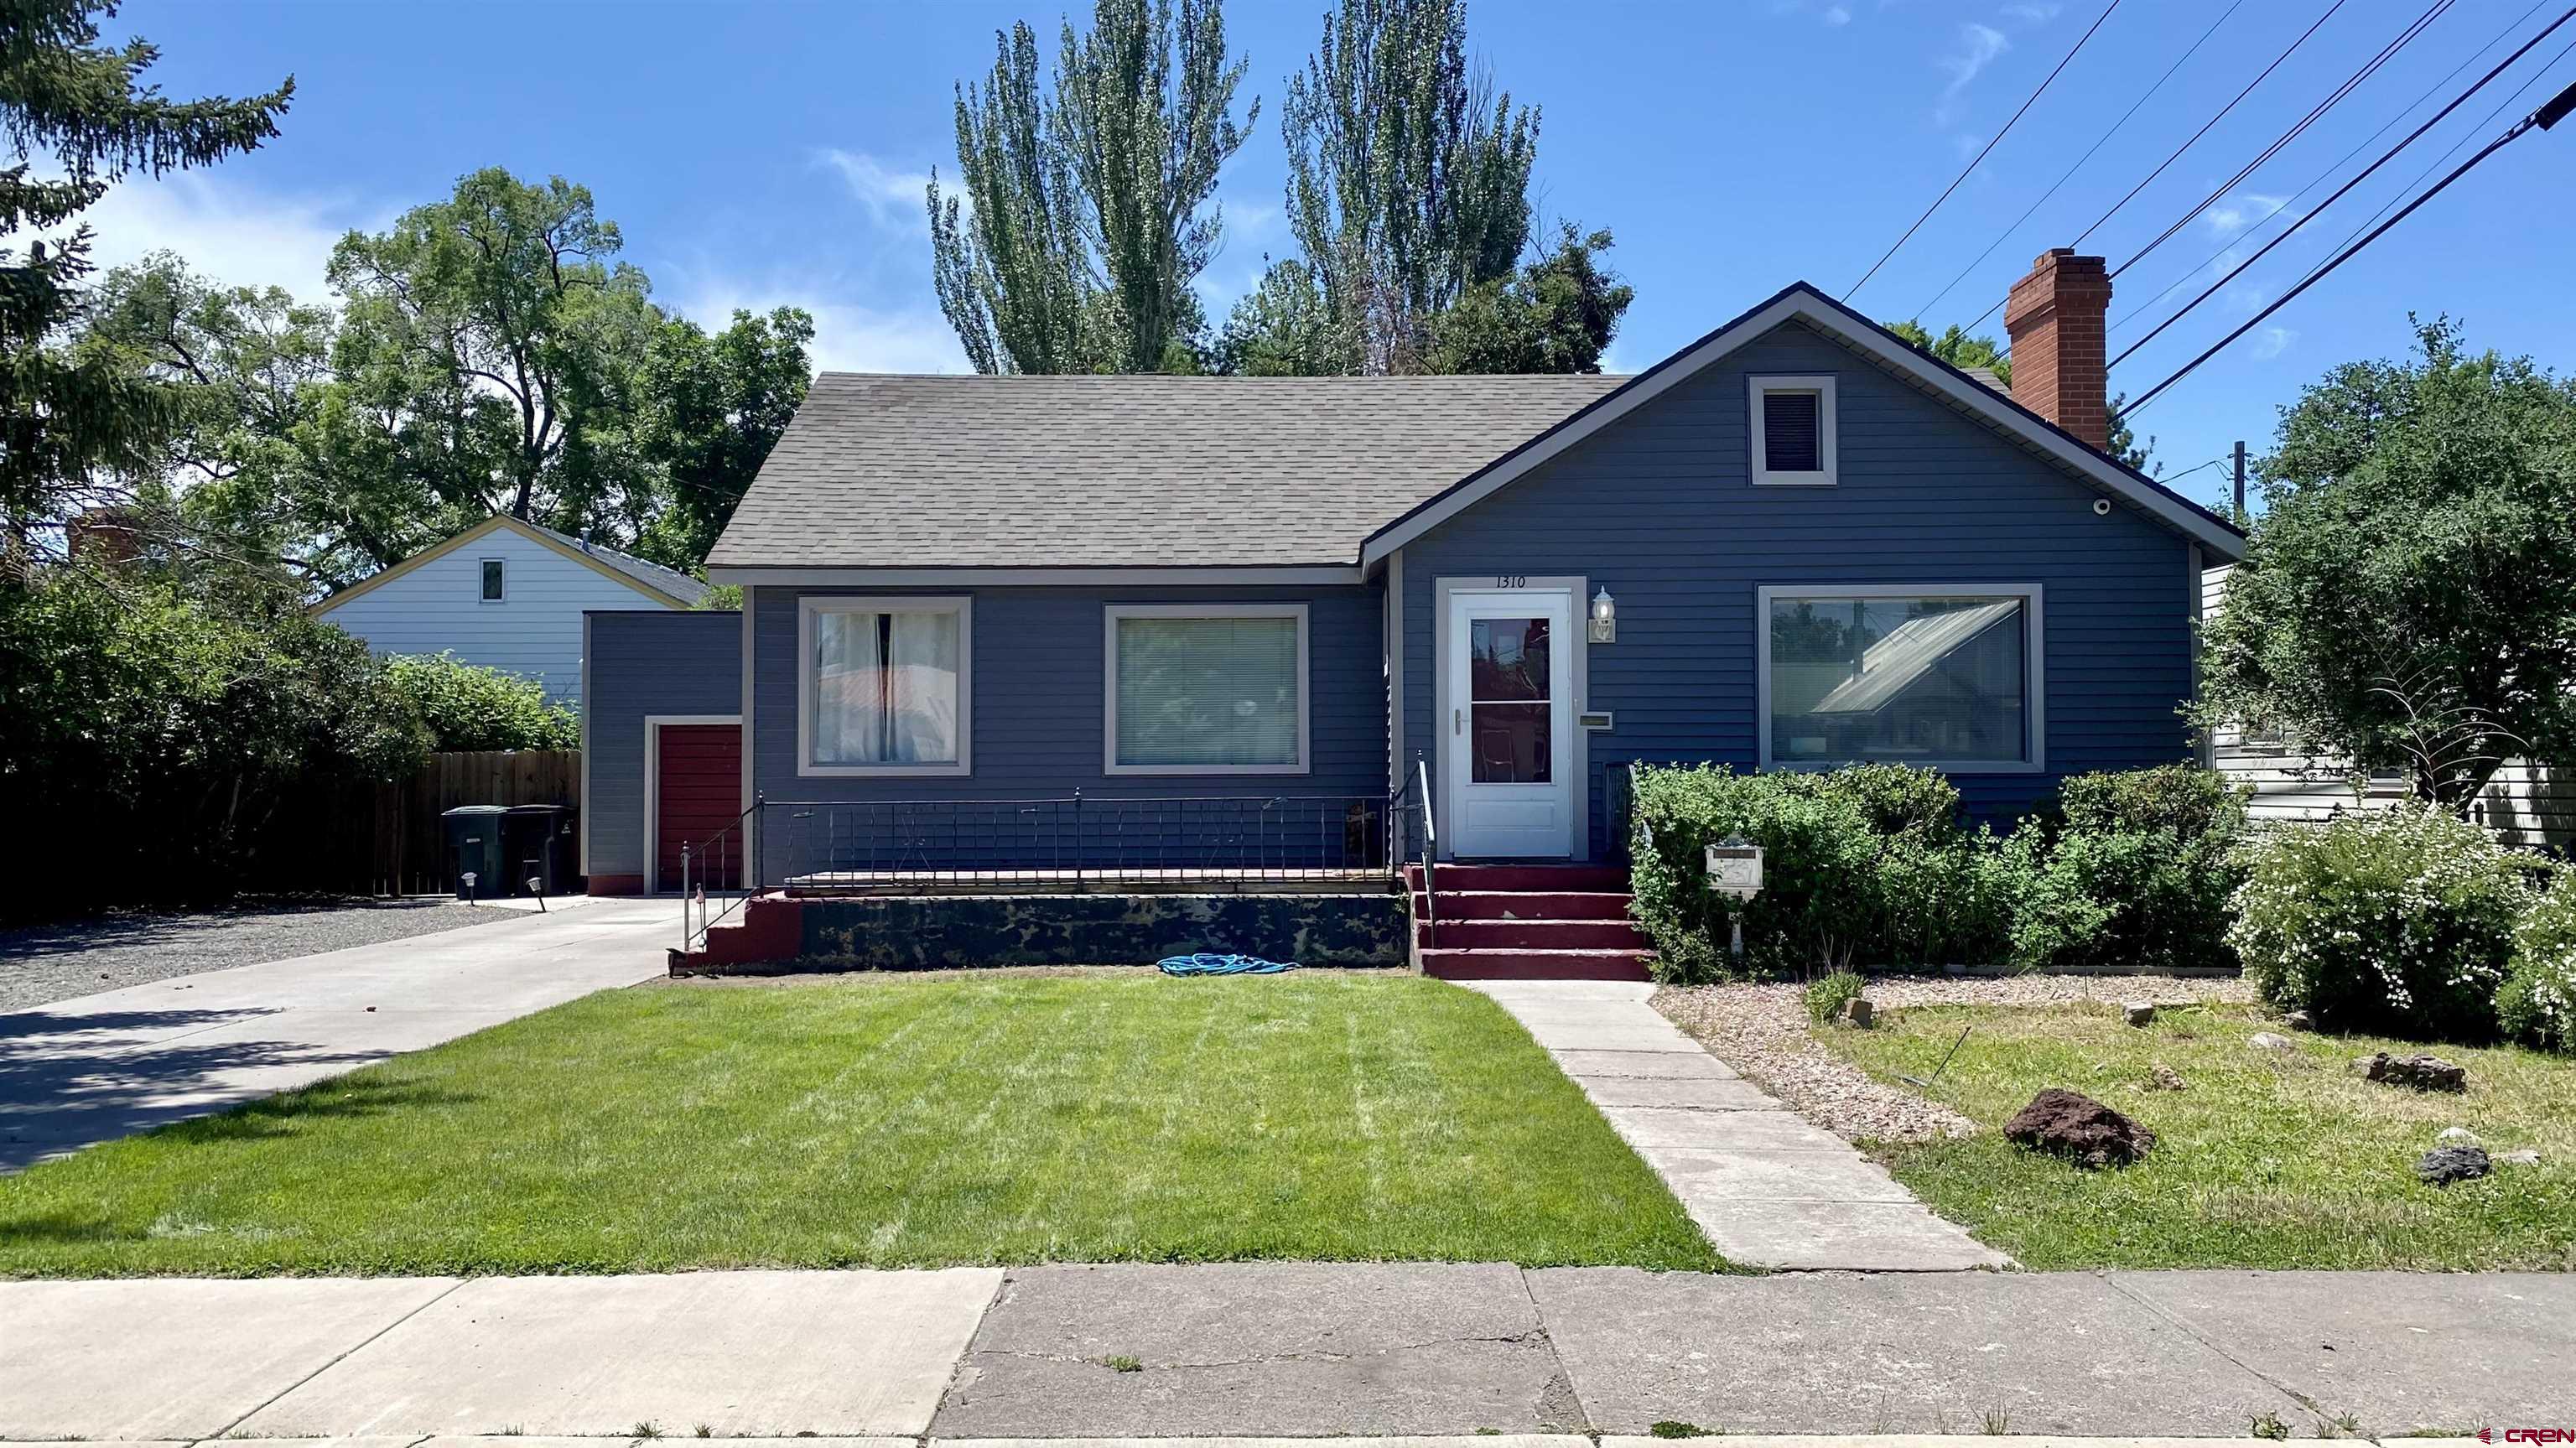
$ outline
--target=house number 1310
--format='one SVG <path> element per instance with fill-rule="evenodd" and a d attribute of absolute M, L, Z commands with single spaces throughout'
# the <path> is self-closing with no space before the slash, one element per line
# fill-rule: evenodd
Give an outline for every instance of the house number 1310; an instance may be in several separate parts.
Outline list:
<path fill-rule="evenodd" d="M 1496 577 L 1496 587 L 1507 589 L 1522 589 L 1528 586 L 1527 575 L 1505 575 Z"/>

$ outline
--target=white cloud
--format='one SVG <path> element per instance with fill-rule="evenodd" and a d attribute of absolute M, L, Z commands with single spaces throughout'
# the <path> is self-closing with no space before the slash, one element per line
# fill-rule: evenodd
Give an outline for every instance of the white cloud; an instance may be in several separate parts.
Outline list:
<path fill-rule="evenodd" d="M 728 324 L 735 309 L 764 313 L 781 306 L 800 306 L 814 317 L 816 336 L 808 351 L 817 370 L 887 373 L 962 373 L 972 369 L 947 320 L 935 308 L 920 307 L 886 310 L 789 286 L 761 287 L 718 282 L 663 299 L 677 311 L 711 330 Z"/>
<path fill-rule="evenodd" d="M 2002 32 L 1989 26 L 1970 22 L 1960 26 L 1958 51 L 1937 58 L 1935 65 L 1950 77 L 1935 113 L 1936 119 L 1946 125 L 1951 118 L 1957 101 L 1985 68 L 2010 49 L 2010 41 Z"/>
<path fill-rule="evenodd" d="M 1839 27 L 1849 24 L 1853 16 L 1848 8 L 1839 4 L 1828 5 L 1820 17 L 1827 26 Z"/>
<path fill-rule="evenodd" d="M 2245 192 L 2212 204 L 2200 217 L 2215 237 L 2232 238 L 2264 222 L 2287 209 L 2289 198 Z"/>
<path fill-rule="evenodd" d="M 2299 335 L 2296 330 L 2278 326 L 2266 326 L 2254 335 L 2251 352 L 2255 360 L 2269 360 L 2279 357 L 2295 343 Z"/>
<path fill-rule="evenodd" d="M 2042 24 L 2055 18 L 2062 11 L 2063 5 L 2056 3 L 2032 3 L 2028 0 L 2023 3 L 2007 4 L 2001 12 L 2006 17 L 2025 24 Z"/>
<path fill-rule="evenodd" d="M 818 153 L 818 163 L 836 170 L 876 225 L 914 231 L 927 231 L 926 191 L 930 178 L 928 173 L 889 166 L 869 154 L 828 147 Z"/>
<path fill-rule="evenodd" d="M 302 302 L 327 300 L 326 270 L 332 248 L 349 229 L 382 230 L 395 218 L 394 209 L 361 205 L 350 198 L 270 196 L 236 182 L 200 173 L 173 173 L 158 179 L 130 179 L 115 186 L 81 217 L 95 229 L 93 260 L 103 268 L 129 264 L 156 250 L 176 251 L 198 272 L 224 285 L 282 286 Z"/>

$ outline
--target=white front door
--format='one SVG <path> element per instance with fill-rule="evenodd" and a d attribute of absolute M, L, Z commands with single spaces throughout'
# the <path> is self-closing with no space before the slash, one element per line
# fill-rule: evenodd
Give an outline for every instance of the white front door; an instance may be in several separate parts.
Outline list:
<path fill-rule="evenodd" d="M 1448 853 L 1461 857 L 1560 858 L 1573 854 L 1576 763 L 1572 650 L 1580 648 L 1573 595 L 1566 590 L 1451 590 L 1443 626 L 1446 718 L 1442 719 Z"/>

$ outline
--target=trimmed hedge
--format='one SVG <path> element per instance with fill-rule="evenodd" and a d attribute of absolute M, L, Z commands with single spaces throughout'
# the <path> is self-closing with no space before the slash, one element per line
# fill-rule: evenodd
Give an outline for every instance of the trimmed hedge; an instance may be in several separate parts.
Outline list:
<path fill-rule="evenodd" d="M 2513 950 L 2497 1000 L 2498 1024 L 2507 1036 L 2561 1053 L 2576 1052 L 2576 869 L 2560 867 L 2548 889 L 2537 896 L 2517 924 Z"/>

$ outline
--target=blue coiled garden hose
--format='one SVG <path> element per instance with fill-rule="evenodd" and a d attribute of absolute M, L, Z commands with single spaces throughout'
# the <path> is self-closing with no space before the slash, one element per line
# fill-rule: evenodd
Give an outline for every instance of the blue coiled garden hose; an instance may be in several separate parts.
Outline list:
<path fill-rule="evenodd" d="M 1264 975 L 1281 973 L 1296 968 L 1294 962 L 1277 962 L 1239 954 L 1200 953 L 1166 958 L 1158 962 L 1158 969 L 1167 976 L 1197 976 Z"/>

